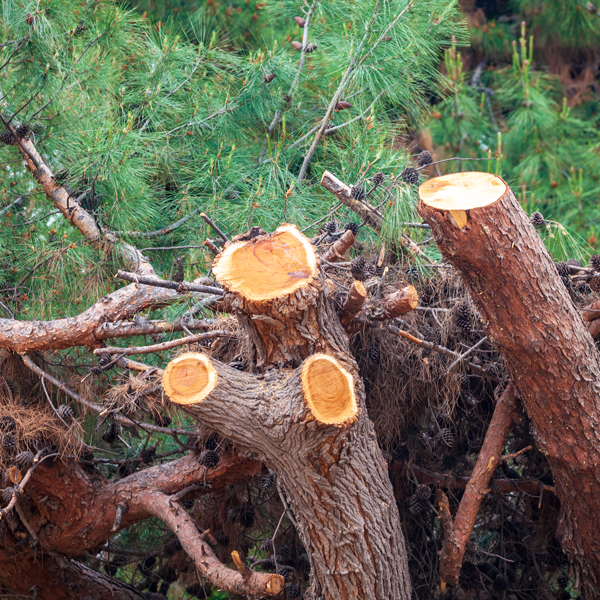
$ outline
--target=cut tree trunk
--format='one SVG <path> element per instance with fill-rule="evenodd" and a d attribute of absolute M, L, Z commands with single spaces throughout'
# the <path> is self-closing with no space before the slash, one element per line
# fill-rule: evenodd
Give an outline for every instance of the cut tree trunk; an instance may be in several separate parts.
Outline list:
<path fill-rule="evenodd" d="M 404 541 L 386 465 L 377 443 L 373 426 L 366 413 L 364 389 L 344 331 L 331 300 L 335 288 L 321 275 L 317 256 L 309 241 L 294 226 L 284 225 L 274 233 L 231 244 L 216 258 L 213 273 L 226 292 L 226 298 L 247 330 L 256 348 L 258 374 L 239 372 L 203 354 L 184 354 L 167 365 L 162 383 L 169 397 L 195 418 L 247 450 L 275 471 L 279 484 L 289 503 L 311 562 L 313 584 L 303 598 L 313 600 L 367 599 L 372 600 L 408 600 L 411 594 Z"/>
<path fill-rule="evenodd" d="M 557 534 L 580 574 L 586 598 L 598 598 L 600 581 L 600 415 L 600 359 L 592 338 L 572 302 L 542 241 L 511 191 L 501 178 L 485 173 L 458 173 L 429 180 L 420 187 L 419 213 L 430 226 L 435 240 L 446 259 L 459 270 L 483 318 L 488 336 L 501 352 L 531 421 L 538 446 L 545 454 L 551 467 L 562 508 L 562 515 Z"/>

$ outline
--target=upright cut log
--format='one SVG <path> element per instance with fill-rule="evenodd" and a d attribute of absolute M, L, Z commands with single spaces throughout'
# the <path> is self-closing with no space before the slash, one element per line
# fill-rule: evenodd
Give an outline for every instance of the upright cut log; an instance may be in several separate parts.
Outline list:
<path fill-rule="evenodd" d="M 284 225 L 274 233 L 231 244 L 215 261 L 214 273 L 256 346 L 258 367 L 280 365 L 281 369 L 265 369 L 263 374 L 239 372 L 203 354 L 184 354 L 168 364 L 162 384 L 171 399 L 194 417 L 247 450 L 274 470 L 297 522 L 298 531 L 312 563 L 312 588 L 303 596 L 306 600 L 370 599 L 375 600 L 408 600 L 410 593 L 403 536 L 385 462 L 378 447 L 372 423 L 366 415 L 364 389 L 344 331 L 330 299 L 334 290 L 323 280 L 313 246 L 294 226 Z"/>
<path fill-rule="evenodd" d="M 419 212 L 431 227 L 436 242 L 444 255 L 460 272 L 484 320 L 488 335 L 501 352 L 532 422 L 538 446 L 546 455 L 551 466 L 562 507 L 562 515 L 557 534 L 579 568 L 587 598 L 598 598 L 600 578 L 600 360 L 593 341 L 572 302 L 543 243 L 513 194 L 501 178 L 486 173 L 459 173 L 429 180 L 420 187 Z"/>

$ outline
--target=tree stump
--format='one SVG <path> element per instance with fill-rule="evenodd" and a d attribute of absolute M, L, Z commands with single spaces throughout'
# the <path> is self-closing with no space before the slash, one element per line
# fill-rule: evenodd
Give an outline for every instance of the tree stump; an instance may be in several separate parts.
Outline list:
<path fill-rule="evenodd" d="M 418 212 L 431 227 L 434 238 L 445 258 L 459 270 L 483 318 L 488 336 L 498 347 L 512 376 L 531 421 L 538 446 L 546 455 L 552 470 L 562 508 L 562 516 L 557 535 L 579 569 L 587 598 L 597 598 L 600 581 L 600 486 L 600 361 L 594 342 L 572 302 L 542 241 L 511 191 L 502 179 L 491 174 L 471 172 L 448 175 L 429 180 L 420 186 Z"/>
<path fill-rule="evenodd" d="M 201 353 L 182 355 L 167 365 L 162 383 L 169 397 L 186 412 L 255 455 L 276 473 L 279 485 L 288 500 L 311 563 L 312 585 L 303 598 L 330 600 L 352 599 L 409 600 L 411 593 L 403 535 L 385 461 L 378 446 L 373 426 L 366 413 L 364 388 L 345 333 L 331 301 L 334 285 L 324 279 L 314 247 L 294 226 L 284 225 L 272 234 L 232 242 L 215 260 L 213 272 L 226 291 L 227 299 L 251 337 L 256 351 L 256 373 L 240 372 Z"/>

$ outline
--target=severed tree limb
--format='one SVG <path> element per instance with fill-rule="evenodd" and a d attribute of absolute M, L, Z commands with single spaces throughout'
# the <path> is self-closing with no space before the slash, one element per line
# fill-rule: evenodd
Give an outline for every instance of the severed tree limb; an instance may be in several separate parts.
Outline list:
<path fill-rule="evenodd" d="M 160 519 L 178 536 L 183 548 L 192 559 L 202 576 L 207 578 L 216 587 L 240 595 L 252 597 L 272 597 L 278 595 L 283 589 L 285 580 L 281 575 L 251 571 L 247 569 L 242 573 L 229 568 L 223 565 L 198 530 L 191 516 L 179 506 L 171 503 L 168 495 L 160 493 L 150 493 L 144 507 L 154 516 Z"/>
<path fill-rule="evenodd" d="M 353 233 L 351 230 L 347 230 L 322 256 L 325 261 L 334 263 L 343 260 L 345 253 L 355 244 L 355 238 Z"/>
<path fill-rule="evenodd" d="M 439 488 L 436 493 L 436 498 L 439 508 L 440 519 L 442 523 L 443 533 L 443 548 L 442 553 L 446 549 L 451 549 L 452 553 L 458 551 L 458 544 L 452 516 L 450 512 L 449 500 L 445 493 Z M 446 590 L 446 582 L 441 578 L 440 583 L 441 591 L 443 594 Z"/>
<path fill-rule="evenodd" d="M 94 351 L 95 354 L 120 354 L 124 355 L 143 354 L 159 352 L 184 345 L 191 344 L 206 340 L 222 337 L 232 337 L 225 331 L 211 331 L 211 332 L 199 334 L 148 346 L 123 348 L 121 347 L 111 347 L 99 348 Z"/>
<path fill-rule="evenodd" d="M 341 324 L 345 327 L 349 325 L 354 319 L 361 309 L 365 301 L 367 295 L 367 291 L 361 281 L 355 280 L 352 286 L 345 302 L 339 314 Z"/>
<path fill-rule="evenodd" d="M 449 526 L 446 519 L 451 519 L 449 512 L 447 517 L 442 517 L 445 533 L 445 538 L 440 557 L 440 578 L 443 592 L 446 583 L 457 584 L 465 549 L 473 529 L 481 503 L 489 491 L 488 486 L 494 471 L 502 459 L 502 452 L 513 418 L 516 413 L 516 388 L 511 382 L 497 400 L 496 406 L 474 469 L 472 473 L 460 503 L 454 520 L 453 533 L 446 531 Z"/>

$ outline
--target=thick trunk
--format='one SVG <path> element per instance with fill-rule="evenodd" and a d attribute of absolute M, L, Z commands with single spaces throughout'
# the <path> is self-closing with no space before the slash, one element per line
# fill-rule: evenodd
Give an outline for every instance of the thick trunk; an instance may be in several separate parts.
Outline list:
<path fill-rule="evenodd" d="M 553 472 L 557 493 L 562 505 L 562 517 L 557 534 L 579 568 L 587 598 L 597 598 L 600 581 L 600 497 L 598 493 L 600 481 L 600 361 L 594 343 L 568 294 L 544 245 L 511 191 L 500 178 L 485 173 L 461 173 L 430 180 L 421 186 L 418 211 L 431 227 L 435 239 L 444 256 L 459 270 L 483 318 L 488 335 L 501 352 L 532 423 L 538 446 L 546 455 Z"/>
<path fill-rule="evenodd" d="M 287 368 L 265 370 L 264 375 L 241 373 L 202 354 L 183 355 L 168 365 L 162 382 L 169 397 L 194 417 L 251 452 L 275 472 L 297 522 L 298 531 L 312 563 L 312 586 L 305 598 L 329 600 L 355 599 L 385 600 L 406 600 L 411 596 L 405 550 L 398 512 L 385 463 L 377 443 L 373 426 L 366 413 L 363 387 L 355 361 L 349 353 L 348 340 L 330 300 L 333 290 L 323 282 L 312 247 L 305 238 L 285 225 L 274 234 L 231 245 L 218 259 L 214 272 L 256 345 L 259 366 L 266 367 L 276 364 Z M 236 252 L 242 260 L 238 270 Z"/>

